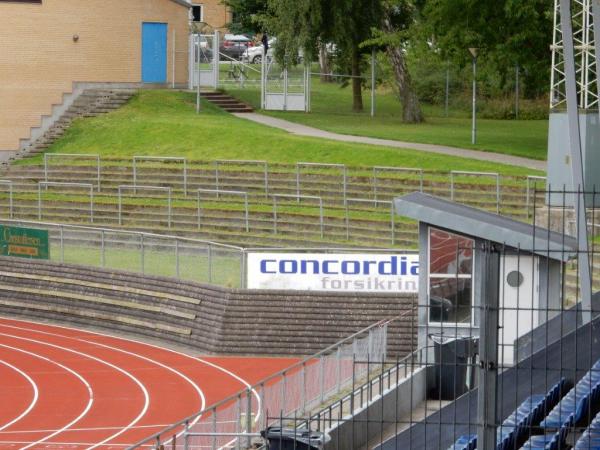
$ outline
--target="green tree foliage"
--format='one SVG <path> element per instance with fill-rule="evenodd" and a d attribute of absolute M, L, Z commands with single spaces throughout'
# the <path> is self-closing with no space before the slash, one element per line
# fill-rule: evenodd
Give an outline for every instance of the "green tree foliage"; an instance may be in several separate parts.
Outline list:
<path fill-rule="evenodd" d="M 381 1 L 377 0 L 269 0 L 269 23 L 271 32 L 277 34 L 276 58 L 290 62 L 301 48 L 309 59 L 316 60 L 318 53 L 318 43 L 334 43 L 341 56 L 340 60 L 348 60 L 347 70 L 352 74 L 353 110 L 358 111 L 363 110 L 362 93 L 362 76 L 361 63 L 362 55 L 371 51 L 360 45 L 372 36 L 372 28 L 379 25 L 381 20 Z"/>
<path fill-rule="evenodd" d="M 422 20 L 421 24 L 433 47 L 438 48 L 445 57 L 459 64 L 465 65 L 471 60 L 467 50 L 470 46 L 480 48 L 480 62 L 492 71 L 496 71 L 501 78 L 500 83 L 508 87 L 512 82 L 515 68 L 518 64 L 522 70 L 523 80 L 526 95 L 530 97 L 539 96 L 547 91 L 550 65 L 550 46 L 552 35 L 552 21 L 553 3 L 545 0 L 424 0 L 420 5 Z"/>
<path fill-rule="evenodd" d="M 262 17 L 265 13 L 267 9 L 267 0 L 223 0 L 223 3 L 232 11 L 232 21 L 228 26 L 231 32 L 238 34 L 256 34 L 263 31 Z"/>

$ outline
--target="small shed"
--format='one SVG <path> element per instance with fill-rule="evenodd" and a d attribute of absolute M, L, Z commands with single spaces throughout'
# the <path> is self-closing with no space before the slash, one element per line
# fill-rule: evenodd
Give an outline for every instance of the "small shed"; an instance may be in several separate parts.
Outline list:
<path fill-rule="evenodd" d="M 487 304 L 482 299 L 489 293 L 490 283 L 498 283 L 499 312 L 498 356 L 500 364 L 511 365 L 514 360 L 515 340 L 560 313 L 562 306 L 561 286 L 564 264 L 576 254 L 577 241 L 572 237 L 511 219 L 422 193 L 413 193 L 394 200 L 397 214 L 419 221 L 420 268 L 419 273 L 419 346 L 431 345 L 430 336 L 470 337 L 479 338 L 480 308 Z M 485 261 L 490 251 L 500 255 L 494 264 Z"/>

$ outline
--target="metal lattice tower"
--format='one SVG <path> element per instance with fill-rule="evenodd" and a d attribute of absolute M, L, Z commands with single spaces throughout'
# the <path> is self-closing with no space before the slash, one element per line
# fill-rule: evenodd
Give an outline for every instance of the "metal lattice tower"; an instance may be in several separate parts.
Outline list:
<path fill-rule="evenodd" d="M 598 93 L 596 85 L 597 75 L 594 42 L 592 7 L 592 0 L 571 0 L 571 7 L 575 52 L 575 58 L 577 81 L 579 108 L 584 109 L 597 109 L 599 104 Z M 554 13 L 554 23 L 552 53 L 552 64 L 550 106 L 553 110 L 566 108 L 565 77 L 563 43 L 560 16 L 560 0 L 555 0 Z"/>

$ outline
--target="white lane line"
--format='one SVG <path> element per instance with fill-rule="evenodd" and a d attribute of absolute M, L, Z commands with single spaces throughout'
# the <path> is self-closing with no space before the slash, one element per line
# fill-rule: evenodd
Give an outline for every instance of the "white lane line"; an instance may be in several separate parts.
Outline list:
<path fill-rule="evenodd" d="M 0 360 L 0 364 L 2 364 L 17 372 L 28 381 L 32 388 L 33 392 L 33 397 L 28 407 L 18 416 L 12 420 L 5 424 L 0 426 L 0 431 L 4 430 L 20 420 L 28 414 L 33 408 L 38 401 L 39 393 L 38 388 L 34 380 L 26 373 L 22 370 L 5 361 Z"/>
<path fill-rule="evenodd" d="M 66 351 L 98 362 L 107 366 L 120 372 L 135 382 L 144 394 L 144 406 L 138 416 L 119 432 L 114 435 L 116 437 L 135 425 L 147 412 L 149 405 L 149 397 L 148 392 L 145 387 L 135 376 L 121 368 L 111 363 L 91 355 L 61 346 L 33 339 L 16 336 L 4 333 L 0 333 L 0 336 L 8 337 L 35 343 Z M 46 437 L 20 450 L 24 450 L 36 444 L 38 444 L 52 437 L 60 432 L 64 431 L 79 420 L 79 419 L 61 430 Z"/>
<path fill-rule="evenodd" d="M 49 439 L 75 423 L 78 421 L 88 413 L 94 401 L 93 391 L 90 385 L 85 378 L 75 371 L 66 366 L 41 355 L 22 349 L 3 344 L 0 344 L 1 347 L 27 354 L 46 361 L 50 363 L 58 366 L 72 374 L 80 380 L 85 386 L 88 392 L 89 399 L 87 404 L 81 414 L 64 427 L 61 429 L 47 436 L 42 440 L 32 443 L 22 448 L 22 450 L 32 447 L 32 446 L 40 443 L 44 440 Z"/>
<path fill-rule="evenodd" d="M 36 332 L 45 335 L 59 337 L 73 340 L 90 344 L 120 352 L 132 356 L 136 357 L 156 365 L 170 371 L 179 376 L 192 386 L 196 391 L 201 401 L 201 405 L 200 412 L 206 407 L 206 399 L 204 393 L 196 383 L 184 374 L 171 367 L 160 362 L 136 353 L 127 351 L 119 348 L 97 342 L 60 334 L 20 327 L 16 327 L 4 324 L 0 324 L 0 326 L 22 330 Z M 118 435 L 118 433 L 97 444 L 99 446 L 104 444 Z M 196 424 L 197 420 L 192 423 Z M 182 432 L 178 436 L 184 433 Z M 162 428 L 169 426 L 167 425 Z"/>
<path fill-rule="evenodd" d="M 230 376 L 246 386 L 250 390 L 257 400 L 257 408 L 258 412 L 255 416 L 255 423 L 259 423 L 261 412 L 262 399 L 256 390 L 252 388 L 252 385 L 237 375 L 224 368 L 198 357 L 194 357 L 178 351 L 166 348 L 129 338 L 116 337 L 103 333 L 79 329 L 60 325 L 50 324 L 32 321 L 28 322 L 7 317 L 3 317 L 7 320 L 28 324 L 34 323 L 42 326 L 51 327 L 67 330 L 83 332 L 88 334 L 100 336 L 112 339 L 127 341 L 136 343 L 148 347 L 157 349 L 182 356 L 186 358 L 194 360 L 210 366 Z M 1 326 L 18 329 L 22 329 L 19 327 L 0 323 Z M 201 417 L 199 416 L 190 424 L 192 425 L 198 422 Z M 183 433 L 179 433 L 177 436 L 181 435 Z"/>

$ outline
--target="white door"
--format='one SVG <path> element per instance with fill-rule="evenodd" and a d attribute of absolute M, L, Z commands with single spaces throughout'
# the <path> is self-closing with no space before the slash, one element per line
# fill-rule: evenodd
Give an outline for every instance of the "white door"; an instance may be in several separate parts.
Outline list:
<path fill-rule="evenodd" d="M 499 334 L 499 362 L 511 366 L 514 362 L 514 345 L 517 338 L 527 333 L 538 325 L 539 291 L 538 258 L 527 255 L 506 255 L 501 259 L 500 276 L 500 302 L 501 308 L 499 316 L 500 327 Z"/>

